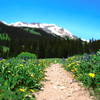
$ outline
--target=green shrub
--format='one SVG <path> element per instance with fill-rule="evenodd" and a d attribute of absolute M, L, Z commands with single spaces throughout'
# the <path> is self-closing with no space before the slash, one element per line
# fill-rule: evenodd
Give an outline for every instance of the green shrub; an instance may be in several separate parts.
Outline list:
<path fill-rule="evenodd" d="M 73 73 L 73 77 L 82 82 L 84 86 L 86 86 L 88 88 L 92 88 L 95 92 L 97 95 L 99 93 L 100 94 L 100 52 L 99 50 L 96 54 L 92 55 L 84 54 L 86 55 L 81 56 L 77 56 L 69 57 L 66 61 L 65 65 L 64 65 L 66 70 L 67 70 Z M 98 93 L 96 93 L 97 90 Z M 99 97 L 100 100 L 100 95 Z"/>
<path fill-rule="evenodd" d="M 44 70 L 45 66 L 41 63 L 37 61 L 39 60 L 29 59 L 26 60 L 22 59 L 16 58 L 12 58 L 7 60 L 5 59 L 1 60 L 0 63 L 0 100 L 34 100 L 34 96 L 33 93 L 38 90 L 42 87 L 41 81 L 43 81 L 45 76 L 44 72 L 45 72 Z M 30 99 L 27 99 L 28 98 Z"/>
<path fill-rule="evenodd" d="M 34 54 L 27 52 L 23 52 L 21 53 L 16 57 L 23 59 L 37 59 L 37 58 L 36 54 Z"/>

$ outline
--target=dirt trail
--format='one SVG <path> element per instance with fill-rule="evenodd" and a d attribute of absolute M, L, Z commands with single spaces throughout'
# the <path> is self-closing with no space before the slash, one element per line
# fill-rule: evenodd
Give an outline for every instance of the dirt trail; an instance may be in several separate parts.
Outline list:
<path fill-rule="evenodd" d="M 51 67 L 47 68 L 47 74 L 46 72 L 47 78 L 46 76 L 47 81 L 45 82 L 44 83 L 44 88 L 42 89 L 43 90 L 35 94 L 37 100 L 92 100 L 93 97 L 91 96 L 90 98 L 89 93 L 86 89 L 85 89 L 77 82 L 74 80 L 71 74 L 71 73 L 68 72 L 63 69 L 60 64 L 52 64 Z"/>

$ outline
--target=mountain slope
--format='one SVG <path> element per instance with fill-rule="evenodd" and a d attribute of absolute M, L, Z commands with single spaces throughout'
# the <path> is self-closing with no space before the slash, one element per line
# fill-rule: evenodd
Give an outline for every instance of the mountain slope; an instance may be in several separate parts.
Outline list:
<path fill-rule="evenodd" d="M 21 23 L 9 24 L 2 22 L 0 22 L 0 56 L 4 57 L 11 56 L 15 56 L 20 53 L 24 51 L 25 52 L 30 52 L 34 53 L 38 55 L 38 57 L 42 58 L 47 57 L 49 58 L 54 57 L 66 57 L 72 55 L 76 53 L 82 53 L 82 40 L 76 37 L 70 33 L 68 33 L 63 29 L 54 25 L 48 24 L 49 25 L 39 24 L 34 23 L 32 24 Z M 32 26 L 35 25 L 34 27 Z M 54 30 L 54 34 L 53 32 Z"/>
<path fill-rule="evenodd" d="M 73 35 L 72 34 L 72 33 L 65 29 L 63 29 L 63 28 L 58 26 L 54 24 L 49 24 L 35 23 L 30 24 L 28 23 L 21 22 L 18 22 L 10 24 L 4 23 L 9 26 L 19 27 L 23 27 L 34 28 L 41 29 L 46 32 L 50 34 L 59 36 L 64 38 L 68 37 L 72 39 L 76 39 L 77 37 Z"/>

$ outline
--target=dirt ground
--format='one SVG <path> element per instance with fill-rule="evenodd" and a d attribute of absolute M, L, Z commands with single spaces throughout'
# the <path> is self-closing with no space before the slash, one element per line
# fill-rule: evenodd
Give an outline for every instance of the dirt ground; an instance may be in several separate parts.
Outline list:
<path fill-rule="evenodd" d="M 35 94 L 36 98 L 36 100 L 93 100 L 93 96 L 90 96 L 88 90 L 87 90 L 83 87 L 82 86 L 79 82 L 75 81 L 75 79 L 73 78 L 71 73 L 64 70 L 64 68 L 62 68 L 60 64 L 51 64 L 51 66 L 46 69 L 47 73 L 46 74 L 47 78 L 46 76 L 47 81 L 45 83 L 44 81 L 44 86 L 41 91 L 40 91 Z"/>

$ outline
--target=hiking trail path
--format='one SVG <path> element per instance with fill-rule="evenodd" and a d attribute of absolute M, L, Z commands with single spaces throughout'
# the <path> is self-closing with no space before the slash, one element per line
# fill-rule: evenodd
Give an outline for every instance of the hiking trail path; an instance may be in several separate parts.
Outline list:
<path fill-rule="evenodd" d="M 81 84 L 74 79 L 71 73 L 65 70 L 64 69 L 61 64 L 51 64 L 50 67 L 46 68 L 46 80 L 47 81 L 43 82 L 44 86 L 41 91 L 40 91 L 36 93 L 35 92 L 36 100 L 93 100 L 93 96 L 90 96 L 89 91 L 82 86 L 82 84 Z"/>

